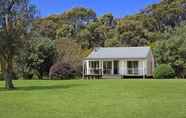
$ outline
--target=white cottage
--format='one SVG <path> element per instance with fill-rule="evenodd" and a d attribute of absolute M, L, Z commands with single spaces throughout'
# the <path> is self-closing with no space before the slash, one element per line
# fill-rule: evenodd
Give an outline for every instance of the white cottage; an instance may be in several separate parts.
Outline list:
<path fill-rule="evenodd" d="M 83 77 L 92 76 L 107 76 L 111 75 L 111 76 L 115 75 L 125 77 L 141 77 L 145 78 L 146 77 L 150 77 L 153 75 L 154 67 L 154 60 L 152 52 L 150 48 L 151 47 L 110 47 L 108 48 L 95 48 L 88 57 L 83 60 Z"/>

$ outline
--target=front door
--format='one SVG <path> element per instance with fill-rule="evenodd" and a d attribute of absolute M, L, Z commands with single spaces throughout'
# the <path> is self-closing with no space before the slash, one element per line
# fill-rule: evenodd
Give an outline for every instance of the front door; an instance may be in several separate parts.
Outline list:
<path fill-rule="evenodd" d="M 119 74 L 119 61 L 114 61 L 114 74 L 117 75 Z"/>

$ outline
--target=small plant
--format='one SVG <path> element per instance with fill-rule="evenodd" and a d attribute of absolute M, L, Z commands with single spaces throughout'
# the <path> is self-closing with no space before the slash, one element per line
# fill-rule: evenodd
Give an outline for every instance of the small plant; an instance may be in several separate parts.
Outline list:
<path fill-rule="evenodd" d="M 171 79 L 175 78 L 176 75 L 175 72 L 171 66 L 167 64 L 162 64 L 160 65 L 155 69 L 154 76 L 156 79 Z"/>

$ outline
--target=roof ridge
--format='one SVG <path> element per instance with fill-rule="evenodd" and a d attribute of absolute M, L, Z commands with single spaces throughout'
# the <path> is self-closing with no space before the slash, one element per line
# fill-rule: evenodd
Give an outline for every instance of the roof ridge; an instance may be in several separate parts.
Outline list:
<path fill-rule="evenodd" d="M 150 48 L 150 46 L 140 46 L 136 47 L 94 47 L 99 49 L 100 48 Z"/>

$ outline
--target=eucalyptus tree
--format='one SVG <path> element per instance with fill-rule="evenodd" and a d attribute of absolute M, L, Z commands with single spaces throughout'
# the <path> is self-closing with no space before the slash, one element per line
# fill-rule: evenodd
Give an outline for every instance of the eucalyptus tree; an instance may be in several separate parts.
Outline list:
<path fill-rule="evenodd" d="M 14 58 L 19 52 L 22 47 L 23 49 L 23 45 L 27 38 L 28 38 L 27 35 L 28 34 L 31 27 L 31 23 L 35 16 L 36 11 L 35 7 L 31 4 L 29 0 L 0 0 L 0 56 L 2 59 L 5 66 L 4 68 L 4 72 L 5 86 L 7 89 L 12 89 L 15 87 L 14 86 L 12 81 L 14 77 L 14 67 L 13 69 L 14 63 Z"/>

